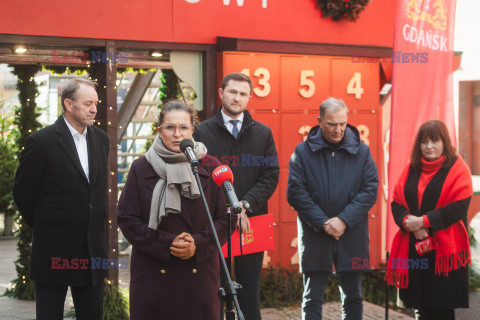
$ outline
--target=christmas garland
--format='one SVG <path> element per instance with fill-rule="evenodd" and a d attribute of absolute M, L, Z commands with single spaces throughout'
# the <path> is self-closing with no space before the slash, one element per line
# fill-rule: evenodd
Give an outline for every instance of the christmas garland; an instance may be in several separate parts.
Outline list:
<path fill-rule="evenodd" d="M 317 6 L 322 12 L 322 17 L 330 18 L 334 21 L 338 21 L 344 18 L 350 21 L 355 22 L 359 17 L 360 12 L 362 12 L 370 1 L 371 0 L 317 0 Z"/>
<path fill-rule="evenodd" d="M 16 142 L 19 147 L 20 152 L 27 137 L 32 133 L 42 127 L 38 121 L 39 111 L 35 100 L 38 94 L 37 85 L 34 80 L 35 75 L 42 67 L 35 65 L 14 65 L 13 74 L 17 75 L 17 89 L 19 92 L 19 98 L 20 106 L 16 111 L 15 122 L 20 133 Z M 15 263 L 17 274 L 17 278 L 12 281 L 13 287 L 6 290 L 4 295 L 26 300 L 35 300 L 35 286 L 34 282 L 30 277 L 30 259 L 32 236 L 32 230 L 24 221 L 22 217 L 18 213 L 16 221 L 20 228 L 15 232 L 18 239 L 17 246 L 19 253 L 18 258 Z"/>

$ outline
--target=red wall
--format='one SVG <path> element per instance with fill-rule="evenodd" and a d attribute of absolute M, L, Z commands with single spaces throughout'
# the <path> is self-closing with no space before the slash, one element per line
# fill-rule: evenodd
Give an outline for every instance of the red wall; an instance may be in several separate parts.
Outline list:
<path fill-rule="evenodd" d="M 134 0 L 90 0 L 76 1 L 54 0 L 45 1 L 31 0 L 1 0 L 0 5 L 0 34 L 11 34 L 129 40 L 189 43 L 216 43 L 216 36 L 255 39 L 284 41 L 389 46 L 393 46 L 393 26 L 395 1 L 372 0 L 357 22 L 353 23 L 348 21 L 336 22 L 321 17 L 321 11 L 317 9 L 315 0 Z M 262 8 L 262 2 L 267 2 L 267 8 Z M 237 6 L 238 1 L 243 2 L 243 6 Z"/>

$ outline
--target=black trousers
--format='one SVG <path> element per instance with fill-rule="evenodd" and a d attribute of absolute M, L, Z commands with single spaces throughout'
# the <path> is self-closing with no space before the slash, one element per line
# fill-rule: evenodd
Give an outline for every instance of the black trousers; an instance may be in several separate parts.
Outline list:
<path fill-rule="evenodd" d="M 455 314 L 454 309 L 432 309 L 423 308 L 415 310 L 415 319 L 418 320 L 455 320 Z"/>
<path fill-rule="evenodd" d="M 242 289 L 238 294 L 239 304 L 245 320 L 261 320 L 260 307 L 260 282 L 264 252 L 261 252 L 239 256 L 234 257 L 234 267 L 235 281 L 241 285 Z M 223 287 L 226 288 L 227 286 L 222 284 L 226 282 L 225 276 L 221 273 L 221 282 Z"/>
<path fill-rule="evenodd" d="M 103 305 L 104 281 L 100 281 L 94 286 L 89 286 L 71 287 L 71 291 L 77 320 L 102 320 Z M 64 312 L 64 305 L 67 292 L 69 286 L 55 286 L 36 282 L 36 320 L 62 320 Z"/>

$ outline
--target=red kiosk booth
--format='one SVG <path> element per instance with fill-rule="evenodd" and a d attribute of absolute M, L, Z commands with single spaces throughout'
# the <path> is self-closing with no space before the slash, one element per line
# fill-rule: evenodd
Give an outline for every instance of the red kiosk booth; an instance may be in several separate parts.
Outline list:
<path fill-rule="evenodd" d="M 314 0 L 184 0 L 94 1 L 70 2 L 52 0 L 47 3 L 30 0 L 22 1 L 4 1 L 0 3 L 0 63 L 42 64 L 53 53 L 95 49 L 114 55 L 124 52 L 147 52 L 152 49 L 201 53 L 202 92 L 197 92 L 203 99 L 200 115 L 204 119 L 216 113 L 218 103 L 216 94 L 221 77 L 230 72 L 245 72 L 254 80 L 253 97 L 248 107 L 255 118 L 271 127 L 279 154 L 280 183 L 269 203 L 270 210 L 274 217 L 275 250 L 266 253 L 264 265 L 291 267 L 298 265 L 296 220 L 297 214 L 287 203 L 285 194 L 288 175 L 288 161 L 295 146 L 305 138 L 310 128 L 315 125 L 320 102 L 331 96 L 343 99 L 350 109 L 349 122 L 359 128 L 363 141 L 369 145 L 383 185 L 385 168 L 384 157 L 389 115 L 388 101 L 382 108 L 380 91 L 390 77 L 391 66 L 384 60 L 392 55 L 395 1 L 371 1 L 356 22 L 336 21 L 323 17 Z M 386 206 L 384 189 L 380 186 L 378 201 L 369 214 L 371 266 L 377 269 L 385 260 L 385 238 Z M 102 105 L 116 107 L 115 64 L 107 63 L 99 66 L 105 84 Z M 116 131 L 116 111 L 111 109 L 99 114 L 103 123 L 113 124 L 106 129 L 112 139 Z M 20 57 L 13 54 L 10 47 L 23 44 L 32 52 L 32 56 Z M 112 192 L 108 215 L 114 216 L 116 192 Z M 69 61 L 57 61 L 52 64 L 66 65 Z M 117 155 L 114 140 L 111 155 Z"/>

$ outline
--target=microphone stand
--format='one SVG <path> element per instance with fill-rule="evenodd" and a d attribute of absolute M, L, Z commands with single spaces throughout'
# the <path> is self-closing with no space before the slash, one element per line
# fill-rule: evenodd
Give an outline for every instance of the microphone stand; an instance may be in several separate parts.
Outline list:
<path fill-rule="evenodd" d="M 227 293 L 222 286 L 219 290 L 219 294 L 221 297 L 222 301 L 225 301 L 225 313 L 226 317 L 224 318 L 222 313 L 221 319 L 231 320 L 235 320 L 234 302 L 233 299 L 237 299 L 231 293 Z M 229 203 L 227 203 L 228 211 L 227 209 L 228 232 L 229 236 L 227 238 L 227 251 L 228 255 L 227 260 L 227 264 L 228 274 L 231 280 L 232 270 L 232 262 L 231 237 L 232 233 L 231 226 L 232 225 L 231 220 L 231 211 L 232 209 Z M 239 291 L 242 289 L 241 285 L 237 283 L 232 281 L 233 286 L 235 290 Z M 237 214 L 241 213 L 241 209 L 237 208 Z M 225 260 L 222 255 L 220 258 L 223 262 Z M 236 304 L 237 311 L 241 311 Z"/>
<path fill-rule="evenodd" d="M 222 300 L 226 300 L 227 308 L 227 320 L 235 320 L 235 313 L 233 307 L 234 304 L 237 314 L 239 320 L 245 320 L 240 308 L 237 297 L 237 291 L 238 285 L 234 284 L 230 277 L 231 263 L 231 247 L 230 243 L 231 231 L 231 214 L 229 209 L 228 214 L 228 230 L 229 254 L 228 258 L 230 267 L 227 267 L 225 260 L 212 218 L 200 180 L 196 163 L 191 162 L 192 171 L 195 177 L 204 204 L 215 241 L 220 258 L 221 264 L 221 268 L 226 276 L 228 293 L 222 286 L 219 290 L 219 294 Z"/>

